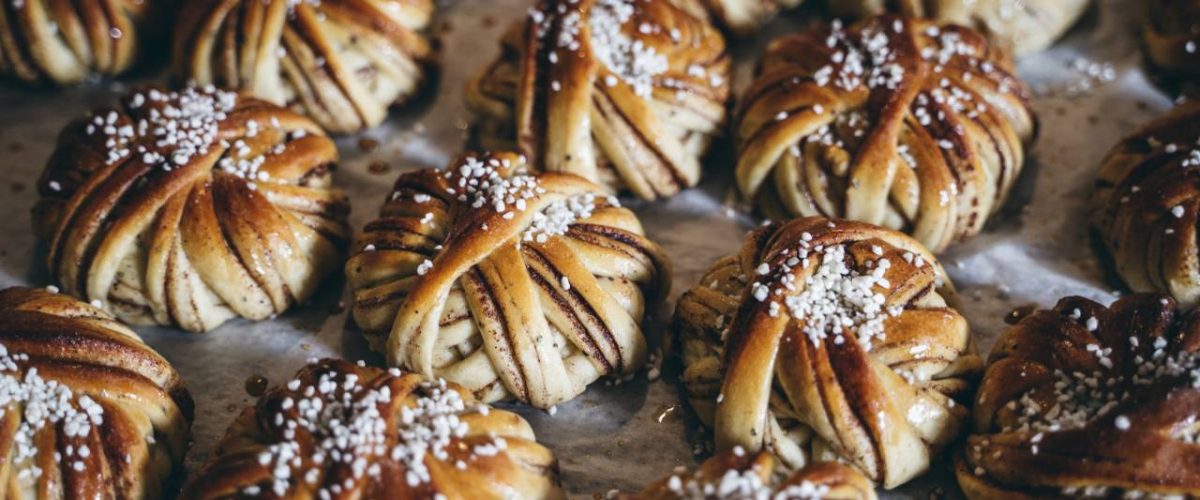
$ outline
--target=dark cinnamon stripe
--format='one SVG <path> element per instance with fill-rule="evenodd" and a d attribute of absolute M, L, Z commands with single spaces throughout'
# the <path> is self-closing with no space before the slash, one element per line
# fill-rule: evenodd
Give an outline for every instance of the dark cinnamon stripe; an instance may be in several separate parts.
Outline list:
<path fill-rule="evenodd" d="M 518 129 L 514 138 L 520 153 L 526 156 L 530 164 L 543 169 L 547 145 L 545 140 L 548 123 L 548 99 L 551 85 L 549 55 L 555 48 L 552 43 L 548 43 L 544 40 L 556 40 L 562 30 L 561 21 L 553 23 L 542 38 L 537 36 L 538 26 L 531 20 L 527 20 L 522 35 L 527 49 L 518 53 L 525 58 L 517 64 L 519 71 L 518 92 L 515 99 L 517 106 L 514 110 L 517 115 L 515 120 L 520 121 L 520 114 L 527 113 L 530 130 Z M 529 100 L 528 110 L 521 109 L 522 97 Z M 558 16 L 547 9 L 542 9 L 549 15 Z M 526 79 L 532 88 L 523 88 Z"/>
<path fill-rule="evenodd" d="M 334 60 L 338 55 L 331 53 L 329 44 L 321 45 L 317 44 L 322 38 L 319 34 L 322 28 L 300 21 L 304 18 L 297 17 L 297 21 L 288 23 L 287 29 L 294 26 L 293 32 L 303 39 L 313 52 L 315 57 L 321 57 L 327 61 Z M 336 85 L 353 109 L 360 123 L 367 123 L 367 119 L 360 108 L 361 104 L 351 94 L 345 77 L 325 66 L 317 70 L 323 73 Z M 310 71 L 301 71 L 301 73 L 311 84 L 312 80 L 310 73 L 317 73 Z M 317 12 L 325 7 L 320 4 L 310 7 Z M 304 68 L 289 50 L 289 54 L 299 67 Z M 321 93 L 313 92 L 314 99 L 321 100 Z M 348 78 L 356 78 L 357 74 L 351 73 Z M 323 107 L 329 108 L 328 103 L 323 103 Z M 349 71 L 353 68 L 342 68 L 344 70 Z M 351 34 L 352 39 L 357 35 Z"/>
<path fill-rule="evenodd" d="M 87 272 L 104 237 L 113 219 L 119 218 L 120 212 L 119 205 L 129 202 L 127 194 L 135 185 L 149 174 L 150 167 L 141 162 L 127 157 L 124 162 L 116 167 L 114 171 L 91 191 L 86 193 L 78 191 L 71 197 L 87 196 L 73 212 L 69 214 L 69 220 L 59 226 L 64 229 L 59 233 L 57 245 L 53 252 L 56 258 L 51 271 L 60 280 L 63 266 L 69 264 L 62 261 L 67 250 L 67 246 L 76 234 L 80 235 L 79 241 L 75 243 L 83 246 L 79 262 L 75 262 L 80 271 L 73 286 L 80 292 L 86 291 Z M 88 224 L 88 219 L 95 219 L 95 225 Z"/>
<path fill-rule="evenodd" d="M 870 407 L 881 396 L 873 393 L 875 386 L 867 381 L 873 380 L 874 374 L 866 358 L 869 354 L 862 348 L 857 339 L 858 332 L 845 332 L 846 341 L 839 345 L 829 342 L 822 342 L 823 349 L 828 355 L 830 370 L 836 380 L 836 384 L 843 392 L 848 409 L 854 414 L 855 420 L 870 439 L 873 449 L 872 457 L 877 467 L 878 477 L 882 478 L 887 477 L 888 466 L 880 451 L 886 446 L 883 442 L 882 428 L 868 424 L 877 412 Z"/>
<path fill-rule="evenodd" d="M 646 243 L 644 238 L 619 228 L 591 223 L 575 223 L 570 226 L 567 233 L 570 237 L 622 252 L 636 259 L 638 256 L 626 251 L 622 248 L 609 245 L 604 243 L 603 239 L 614 241 L 637 250 L 644 257 L 653 261 L 655 254 Z"/>
<path fill-rule="evenodd" d="M 625 124 L 628 129 L 633 132 L 642 144 L 652 152 L 654 156 L 670 176 L 675 189 L 680 190 L 688 187 L 688 183 L 676 167 L 675 163 L 667 158 L 657 145 L 648 139 L 642 131 L 631 122 L 629 118 L 621 109 L 607 94 L 600 81 L 593 82 L 594 90 L 593 94 L 594 108 L 610 122 L 615 117 Z M 615 116 L 606 112 L 605 107 L 597 102 L 601 99 L 605 100 L 612 109 Z"/>
<path fill-rule="evenodd" d="M 562 293 L 567 294 L 570 300 L 558 292 L 553 284 L 533 265 L 527 264 L 529 275 L 539 287 L 543 289 L 572 324 L 578 334 L 579 340 L 585 344 L 585 351 L 592 360 L 603 365 L 607 374 L 624 368 L 618 356 L 618 366 L 614 367 L 603 354 L 587 326 L 574 305 L 585 310 L 589 324 L 598 329 L 602 339 L 615 352 L 620 353 L 620 348 L 607 324 L 599 316 L 591 304 L 573 288 Z M 522 252 L 529 260 L 534 261 L 551 273 L 554 280 L 560 280 L 562 275 L 548 258 L 532 245 L 522 245 Z"/>
<path fill-rule="evenodd" d="M 354 300 L 355 307 L 364 308 L 372 308 L 392 302 L 398 301 L 409 295 L 412 290 L 397 290 L 397 291 L 381 295 L 374 295 L 368 296 L 356 295 Z"/>
<path fill-rule="evenodd" d="M 234 258 L 259 289 L 271 300 L 271 295 L 268 291 L 269 289 L 263 281 L 263 277 L 250 270 L 260 266 L 252 266 L 250 262 L 247 262 L 239 247 L 233 244 L 236 240 L 230 232 L 230 225 L 234 219 L 223 218 L 217 208 L 221 204 L 217 203 L 216 185 L 220 178 L 215 176 L 209 183 L 209 203 L 217 221 L 219 230 L 222 236 L 220 242 Z M 260 246 L 264 243 L 259 236 L 258 240 Z M 275 308 L 272 300 L 271 308 Z M 255 231 L 256 236 L 260 235 Z"/>
<path fill-rule="evenodd" d="M 515 387 L 508 387 L 509 391 L 517 398 L 521 400 L 528 400 L 529 390 L 526 384 L 524 368 L 520 360 L 514 353 L 512 335 L 504 316 L 500 311 L 500 307 L 495 298 L 497 294 L 478 267 L 474 267 L 463 276 L 474 286 L 483 292 L 477 299 L 482 307 L 480 313 L 498 327 L 500 331 L 499 335 L 494 339 L 500 342 L 503 348 L 502 353 L 507 357 L 496 368 L 504 367 L 506 361 L 510 362 L 516 369 L 512 371 Z M 485 328 L 479 328 L 481 334 L 487 334 Z M 493 363 L 494 367 L 498 363 Z"/>

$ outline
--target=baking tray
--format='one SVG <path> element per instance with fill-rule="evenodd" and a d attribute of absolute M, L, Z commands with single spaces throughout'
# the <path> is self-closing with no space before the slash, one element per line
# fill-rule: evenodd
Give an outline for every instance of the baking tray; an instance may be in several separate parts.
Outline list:
<path fill-rule="evenodd" d="M 1172 107 L 1172 98 L 1155 87 L 1147 76 L 1137 39 L 1143 19 L 1142 0 L 1099 0 L 1072 32 L 1053 49 L 1020 60 L 1019 72 L 1034 88 L 1041 133 L 1011 199 L 978 236 L 949 250 L 941 258 L 959 291 L 963 310 L 984 353 L 1006 326 L 1003 319 L 1012 309 L 1030 304 L 1048 306 L 1064 295 L 1078 294 L 1106 303 L 1116 298 L 1115 283 L 1097 259 L 1088 232 L 1088 202 L 1097 165 L 1109 147 L 1140 124 Z M 201 466 L 234 416 L 253 400 L 245 388 L 262 377 L 274 384 L 288 379 L 308 358 L 334 356 L 380 364 L 383 358 L 369 352 L 348 318 L 343 280 L 330 280 L 311 302 L 266 322 L 235 320 L 207 334 L 190 334 L 163 328 L 138 328 L 146 341 L 174 364 L 196 400 L 194 443 L 186 462 L 190 472 Z M 533 424 L 539 440 L 557 453 L 565 487 L 574 498 L 602 497 L 610 490 L 634 491 L 670 472 L 676 465 L 694 465 L 704 450 L 703 436 L 680 398 L 670 365 L 661 379 L 647 380 L 646 372 L 622 384 L 595 383 L 584 395 L 558 407 L 555 415 L 512 405 Z M 342 159 L 334 181 L 351 195 L 353 227 L 359 228 L 374 216 L 398 173 L 408 169 L 442 165 L 464 147 L 470 115 L 463 102 L 464 83 L 497 54 L 502 30 L 525 14 L 530 0 L 465 0 L 443 3 L 432 32 L 441 41 L 442 70 L 422 103 L 394 111 L 384 126 L 337 140 Z M 30 209 L 36 200 L 36 181 L 62 126 L 96 106 L 110 103 L 134 83 L 166 81 L 158 74 L 61 90 L 33 89 L 8 85 L 0 87 L 0 224 L 0 286 L 48 284 L 42 250 L 31 235 Z M 627 202 L 641 217 L 649 236 L 663 246 L 674 263 L 673 286 L 669 300 L 648 319 L 646 332 L 656 339 L 665 332 L 676 299 L 719 257 L 735 251 L 744 232 L 755 225 L 733 193 L 731 154 L 723 141 L 709 157 L 701 186 L 659 203 Z M 807 25 L 810 15 L 801 10 L 776 20 L 754 38 L 733 42 L 737 89 L 747 85 L 755 57 L 770 39 Z M 942 461 L 928 474 L 883 496 L 898 498 L 960 497 L 948 464 Z"/>

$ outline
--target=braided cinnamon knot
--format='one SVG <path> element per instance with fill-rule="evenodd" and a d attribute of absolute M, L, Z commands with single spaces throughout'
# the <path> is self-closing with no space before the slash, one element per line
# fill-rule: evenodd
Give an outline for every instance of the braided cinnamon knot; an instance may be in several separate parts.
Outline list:
<path fill-rule="evenodd" d="M 1151 0 L 1147 2 L 1149 11 L 1143 35 L 1144 48 L 1149 61 L 1159 69 L 1171 75 L 1186 79 L 1200 77 L 1200 0 Z"/>
<path fill-rule="evenodd" d="M 48 82 L 59 85 L 79 84 L 92 74 L 109 77 L 123 73 L 134 65 L 154 40 L 162 35 L 161 23 L 169 2 L 157 0 L 83 0 L 65 3 L 48 0 L 8 0 L 0 4 L 0 75 L 11 77 L 30 83 Z"/>
<path fill-rule="evenodd" d="M 719 454 L 705 461 L 698 470 L 690 473 L 681 467 L 670 476 L 650 486 L 638 494 L 621 497 L 627 500 L 754 499 L 801 500 L 873 500 L 877 498 L 872 483 L 856 470 L 834 462 L 816 462 L 789 474 L 777 467 L 776 460 L 768 453 L 745 453 L 741 448 Z"/>
<path fill-rule="evenodd" d="M 935 252 L 979 232 L 990 215 L 1001 207 L 1022 167 L 1025 147 L 1034 136 L 1034 119 L 1025 86 L 1013 76 L 1011 62 L 1002 52 L 991 49 L 979 34 L 965 28 L 900 17 L 878 17 L 844 29 L 838 24 L 773 41 L 759 64 L 759 75 L 744 96 L 737 119 L 738 160 L 736 174 L 741 193 L 753 199 L 766 215 L 779 218 L 791 215 L 845 217 L 907 232 Z"/>
<path fill-rule="evenodd" d="M 430 23 L 434 9 L 433 0 L 184 0 L 175 31 L 175 62 L 177 75 L 195 84 L 212 84 L 241 91 L 267 101 L 304 113 L 332 132 L 352 132 L 381 124 L 391 104 L 405 102 L 417 92 L 433 59 L 433 49 L 422 32 Z"/>
<path fill-rule="evenodd" d="M 1200 216 L 1200 194 L 1195 187 L 1200 180 L 1200 104 L 1192 103 L 1180 106 L 1164 117 L 1149 123 L 1114 147 L 1102 164 L 1093 201 L 1093 224 L 1101 237 L 1119 275 L 1134 291 L 1160 291 L 1170 294 L 1183 304 L 1190 306 L 1200 303 L 1200 249 L 1197 242 L 1197 221 Z"/>
<path fill-rule="evenodd" d="M 481 144 L 488 149 L 517 149 L 538 169 L 572 173 L 615 189 L 627 189 L 642 199 L 666 198 L 698 183 L 701 170 L 699 159 L 724 121 L 731 74 L 730 60 L 721 34 L 714 27 L 668 0 L 550 0 L 539 3 L 528 18 L 506 33 L 502 56 L 467 86 L 467 101 L 479 117 L 478 133 Z"/>
<path fill-rule="evenodd" d="M 994 348 L 975 400 L 975 429 L 955 463 L 959 483 L 969 498 L 1010 498 L 1093 497 L 1116 498 L 1195 498 L 1200 496 L 1200 365 L 1200 312 L 1178 310 L 1174 301 L 1157 294 L 1137 294 L 1119 299 L 1108 308 L 1081 297 L 1062 298 L 1053 310 L 1033 313 L 1003 334 Z"/>
<path fill-rule="evenodd" d="M 773 452 L 794 469 L 812 462 L 833 459 L 848 462 L 888 489 L 923 473 L 940 449 L 964 430 L 970 408 L 963 404 L 982 362 L 976 356 L 966 320 L 945 301 L 952 288 L 938 262 L 918 242 L 900 233 L 858 222 L 803 217 L 790 222 L 769 224 L 749 233 L 739 253 L 719 260 L 695 287 L 681 297 L 676 313 L 688 398 L 703 422 L 714 430 L 718 451 L 736 447 Z"/>
<path fill-rule="evenodd" d="M 188 447 L 193 404 L 180 378 L 167 361 L 143 343 L 137 335 L 103 311 L 67 296 L 40 289 L 11 288 L 0 291 L 0 400 L 0 456 L 4 457 L 0 486 L 6 498 L 70 499 L 87 498 L 169 498 L 182 472 L 182 461 Z"/>
<path fill-rule="evenodd" d="M 101 109 L 66 126 L 39 182 L 41 198 L 34 210 L 35 229 L 49 244 L 47 260 L 51 274 L 64 291 L 89 300 L 129 323 L 158 323 L 196 332 L 207 331 L 234 317 L 264 320 L 311 296 L 321 281 L 339 266 L 349 238 L 347 198 L 331 186 L 331 171 L 338 156 L 334 144 L 313 121 L 265 102 L 210 88 L 188 88 L 174 93 L 152 89 L 130 92 L 117 107 Z"/>
<path fill-rule="evenodd" d="M 1090 0 L 829 0 L 830 12 L 838 16 L 860 18 L 888 13 L 930 19 L 942 24 L 954 24 L 971 27 L 986 36 L 993 45 L 1007 49 L 1018 55 L 1036 52 L 1049 47 L 1074 25 L 1090 4 Z"/>
<path fill-rule="evenodd" d="M 529 174 L 524 159 L 510 152 L 461 156 L 445 170 L 425 170 L 401 175 L 377 219 L 367 225 L 346 268 L 354 295 L 353 316 L 374 349 L 383 351 L 391 364 L 429 376 L 439 376 L 460 384 L 487 403 L 510 397 L 544 409 L 573 398 L 601 376 L 628 376 L 643 365 L 648 353 L 640 322 L 647 307 L 654 307 L 670 287 L 670 268 L 664 252 L 644 236 L 638 217 L 589 181 L 569 174 L 549 173 Z"/>
<path fill-rule="evenodd" d="M 284 386 L 272 388 L 234 421 L 212 459 L 184 490 L 182 499 L 205 499 L 257 497 L 298 499 L 449 498 L 474 499 L 565 499 L 557 481 L 557 462 L 550 451 L 537 443 L 530 425 L 520 416 L 479 403 L 466 391 L 443 380 L 428 381 L 419 376 L 327 359 L 310 363 Z"/>

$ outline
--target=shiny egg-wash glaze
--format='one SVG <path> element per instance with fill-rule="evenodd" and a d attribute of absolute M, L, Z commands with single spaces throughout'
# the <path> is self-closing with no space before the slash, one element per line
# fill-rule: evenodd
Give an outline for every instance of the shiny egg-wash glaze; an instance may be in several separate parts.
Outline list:
<path fill-rule="evenodd" d="M 40 200 L 34 208 L 35 230 L 48 245 L 47 263 L 52 277 L 62 291 L 85 298 L 130 323 L 169 325 L 196 332 L 209 330 L 236 316 L 262 321 L 306 300 L 341 262 L 351 234 L 346 222 L 349 202 L 332 184 L 332 172 L 337 156 L 336 146 L 312 120 L 264 101 L 212 88 L 188 88 L 173 93 L 153 88 L 131 91 L 118 106 L 99 110 L 66 126 L 39 182 Z"/>
<path fill-rule="evenodd" d="M 974 404 L 975 428 L 956 459 L 956 475 L 966 495 L 973 499 L 1098 498 L 1195 498 L 1200 495 L 1200 334 L 1200 313 L 1177 308 L 1175 302 L 1162 295 L 1145 293 L 1123 297 L 1108 307 L 1080 297 L 1063 298 L 1053 309 L 1033 313 L 1003 334 L 993 349 Z"/>
<path fill-rule="evenodd" d="M 353 315 L 372 347 L 385 353 L 391 365 L 458 383 L 486 402 L 512 398 L 544 409 L 573 398 L 601 376 L 628 377 L 643 366 L 649 354 L 641 324 L 645 311 L 656 306 L 669 288 L 670 266 L 660 247 L 645 237 L 637 216 L 586 179 L 563 173 L 532 173 L 522 157 L 513 153 L 464 154 L 443 170 L 428 169 L 401 175 L 377 219 L 367 224 L 345 269 L 354 294 Z"/>
<path fill-rule="evenodd" d="M 4 395 L 4 407 L 0 409 L 0 488 L 9 499 L 75 499 L 79 498 L 150 499 L 171 497 L 183 474 L 183 458 L 188 448 L 193 402 L 176 370 L 133 332 L 106 313 L 74 298 L 44 289 L 12 288 L 0 291 L 0 390 Z"/>
<path fill-rule="evenodd" d="M 538 444 L 529 425 L 521 416 L 480 403 L 455 384 L 337 360 L 314 360 L 286 384 L 271 389 L 235 420 L 207 465 L 185 487 L 182 498 L 190 500 L 253 497 L 304 499 L 507 499 L 553 500 L 565 498 L 558 481 L 558 464 L 550 450 Z"/>
<path fill-rule="evenodd" d="M 112 77 L 126 72 L 152 51 L 150 47 L 165 35 L 164 24 L 174 7 L 174 0 L 83 0 L 75 2 L 62 2 L 54 0 L 7 0 L 0 3 L 0 75 L 33 84 L 48 83 L 59 85 L 79 84 L 91 76 Z"/>
<path fill-rule="evenodd" d="M 212 84 L 237 90 L 307 115 L 331 133 L 350 133 L 381 124 L 390 106 L 408 101 L 419 89 L 433 63 L 433 47 L 424 33 L 432 19 L 435 8 L 433 0 L 184 0 L 175 31 L 174 61 L 178 79 L 197 84 Z"/>
<path fill-rule="evenodd" d="M 1200 180 L 1200 104 L 1185 103 L 1163 117 L 1148 124 L 1124 139 L 1110 151 L 1101 165 L 1093 201 L 1093 224 L 1105 246 L 1107 257 L 1126 284 L 1135 291 L 1160 291 L 1171 295 L 1182 304 L 1192 306 L 1200 302 L 1200 250 L 1198 243 L 1197 219 L 1200 215 L 1200 198 L 1195 187 Z"/>
<path fill-rule="evenodd" d="M 832 457 L 852 465 L 882 487 L 893 488 L 925 472 L 943 448 L 964 432 L 969 422 L 968 397 L 981 364 L 965 318 L 952 306 L 953 289 L 939 263 L 918 242 L 900 233 L 864 223 L 813 217 L 764 226 L 748 234 L 739 253 L 719 260 L 678 303 L 675 320 L 684 366 L 683 379 L 691 406 L 714 432 L 718 452 L 739 448 L 771 451 L 792 469 Z"/>
<path fill-rule="evenodd" d="M 505 37 L 501 57 L 467 85 L 467 102 L 478 116 L 477 135 L 482 146 L 489 149 L 514 149 L 525 155 L 536 169 L 576 174 L 616 191 L 626 190 L 643 199 L 666 198 L 695 185 L 701 176 L 700 158 L 724 123 L 731 82 L 731 63 L 722 35 L 713 25 L 666 0 L 560 0 L 540 2 L 525 21 L 513 27 Z"/>
<path fill-rule="evenodd" d="M 740 191 L 770 217 L 821 216 L 858 220 L 909 233 L 935 253 L 980 231 L 989 217 L 1001 207 L 1022 170 L 1026 148 L 1034 137 L 1035 123 L 1029 95 L 1004 51 L 991 48 L 982 36 L 970 29 L 909 18 L 884 16 L 843 27 L 837 23 L 774 41 L 760 60 L 756 79 L 741 99 L 735 125 L 738 154 L 736 177 Z"/>

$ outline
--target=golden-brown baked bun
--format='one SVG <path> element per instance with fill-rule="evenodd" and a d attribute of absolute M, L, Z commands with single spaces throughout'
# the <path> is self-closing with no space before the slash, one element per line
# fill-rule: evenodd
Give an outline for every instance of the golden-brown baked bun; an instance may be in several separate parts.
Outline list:
<path fill-rule="evenodd" d="M 854 20 L 889 14 L 928 19 L 940 24 L 955 24 L 971 28 L 981 33 L 994 45 L 1019 55 L 1041 51 L 1054 43 L 1076 23 L 1090 4 L 1091 0 L 825 0 L 825 7 L 832 16 Z M 804 0 L 703 0 L 714 15 L 726 26 L 739 35 L 750 35 L 776 16 L 780 11 L 798 7 Z"/>
<path fill-rule="evenodd" d="M 341 361 L 327 359 L 310 363 L 285 385 L 271 389 L 236 419 L 207 465 L 184 487 L 183 499 L 251 498 L 334 499 L 416 498 L 487 499 L 565 499 L 557 481 L 557 463 L 550 450 L 538 444 L 528 423 L 518 415 L 482 404 L 455 384 Z"/>
<path fill-rule="evenodd" d="M 935 252 L 979 232 L 991 214 L 1001 207 L 1021 170 L 1027 146 L 1034 137 L 1034 118 L 1025 85 L 1014 76 L 1010 59 L 1001 51 L 993 50 L 980 34 L 966 28 L 901 17 L 876 17 L 844 29 L 839 23 L 774 41 L 760 60 L 757 79 L 743 96 L 736 119 L 738 154 L 736 177 L 740 190 L 769 217 L 824 216 L 857 220 L 907 232 Z"/>
<path fill-rule="evenodd" d="M 1147 57 L 1151 64 L 1168 75 L 1194 84 L 1194 79 L 1200 76 L 1200 0 L 1148 0 L 1146 4 L 1149 10 L 1143 36 L 1143 42 Z"/>
<path fill-rule="evenodd" d="M 1160 291 L 1171 295 L 1182 304 L 1192 306 L 1200 302 L 1200 249 L 1197 243 L 1197 221 L 1200 216 L 1200 141 L 1200 104 L 1191 103 L 1180 106 L 1167 115 L 1146 125 L 1123 140 L 1111 150 L 1101 166 L 1094 198 L 1093 223 L 1118 274 L 1133 291 Z"/>
<path fill-rule="evenodd" d="M 0 488 L 9 499 L 172 498 L 182 476 L 184 456 L 188 448 L 193 403 L 178 374 L 166 360 L 142 342 L 137 335 L 103 311 L 68 296 L 43 289 L 11 288 L 0 291 L 0 424 L 0 449 L 4 457 L 0 472 Z"/>
<path fill-rule="evenodd" d="M 750 454 L 739 448 L 716 455 L 707 460 L 694 473 L 681 468 L 666 478 L 653 484 L 638 494 L 623 496 L 623 500 L 757 499 L 798 500 L 876 500 L 874 485 L 857 470 L 835 462 L 816 462 L 789 474 L 777 466 L 776 460 L 767 452 Z"/>
<path fill-rule="evenodd" d="M 594 184 L 574 175 L 558 173 L 532 173 L 521 157 L 513 153 L 465 154 L 443 170 L 431 169 L 402 174 L 376 220 L 366 226 L 345 269 L 354 295 L 353 316 L 373 348 L 385 353 L 390 364 L 428 376 L 438 376 L 459 384 L 485 402 L 511 398 L 545 409 L 572 398 L 600 377 L 632 375 L 649 356 L 640 323 L 646 309 L 655 307 L 669 287 L 670 267 L 661 249 L 645 237 L 638 218 Z"/>
<path fill-rule="evenodd" d="M 74 2 L 59 2 L 48 0 L 9 0 L 0 11 L 0 75 L 31 83 L 76 84 L 93 75 L 111 77 L 124 73 L 132 67 L 164 33 L 162 25 L 173 6 L 175 0 L 81 0 Z"/>
<path fill-rule="evenodd" d="M 946 302 L 953 289 L 933 255 L 912 238 L 891 230 L 857 222 L 812 217 L 765 225 L 748 234 L 739 253 L 719 260 L 679 302 L 675 319 L 681 347 L 687 398 L 703 422 L 714 431 L 718 452 L 740 447 L 774 453 L 790 468 L 801 468 L 815 461 L 839 460 L 850 464 L 887 489 L 923 473 L 942 448 L 960 435 L 968 426 L 970 390 L 982 363 L 976 355 L 966 319 Z"/>
<path fill-rule="evenodd" d="M 267 102 L 216 89 L 189 87 L 173 93 L 153 88 L 132 91 L 115 107 L 101 109 L 66 126 L 38 184 L 41 197 L 34 210 L 35 231 L 48 243 L 47 261 L 52 278 L 66 292 L 86 299 L 129 323 L 172 325 L 195 333 L 212 329 L 231 318 L 267 319 L 312 296 L 320 282 L 342 264 L 350 231 L 345 221 L 349 208 L 348 199 L 330 185 L 337 149 L 313 121 Z"/>
<path fill-rule="evenodd" d="M 722 35 L 712 25 L 669 0 L 549 0 L 539 3 L 525 20 L 506 33 L 500 58 L 467 85 L 466 98 L 477 116 L 476 137 L 484 149 L 520 151 L 538 169 L 575 174 L 615 190 L 626 190 L 643 199 L 666 198 L 697 183 L 701 173 L 700 157 L 724 123 L 731 75 L 730 62 Z"/>
<path fill-rule="evenodd" d="M 975 429 L 956 460 L 957 478 L 968 498 L 976 499 L 1107 498 L 1200 498 L 1200 313 L 1177 309 L 1175 302 L 1159 294 L 1137 294 L 1118 299 L 1110 308 L 1080 297 L 1062 298 L 1053 310 L 1034 312 L 1004 333 L 993 349 L 974 404 Z"/>
<path fill-rule="evenodd" d="M 861 18 L 889 13 L 930 19 L 942 24 L 956 24 L 972 28 L 986 36 L 994 46 L 1006 49 L 1018 55 L 1040 51 L 1050 46 L 1074 25 L 1091 4 L 1091 0 L 827 0 L 831 13 L 838 16 Z"/>
<path fill-rule="evenodd" d="M 375 126 L 383 121 L 391 104 L 405 102 L 417 92 L 430 66 L 433 51 L 423 32 L 430 22 L 435 8 L 433 0 L 181 0 L 183 4 L 175 30 L 174 58 L 177 77 L 196 84 L 213 84 L 245 93 L 308 115 L 332 133 L 348 133 Z"/>

